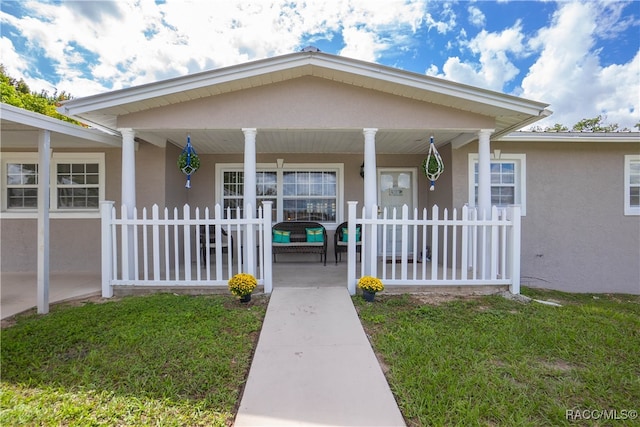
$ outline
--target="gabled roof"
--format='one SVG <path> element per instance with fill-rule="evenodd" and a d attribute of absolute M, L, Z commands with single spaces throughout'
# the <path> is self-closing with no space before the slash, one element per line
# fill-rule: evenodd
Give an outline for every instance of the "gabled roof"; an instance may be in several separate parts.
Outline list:
<path fill-rule="evenodd" d="M 496 120 L 494 139 L 526 126 L 551 114 L 547 104 L 500 93 L 381 65 L 310 50 L 250 62 L 87 97 L 67 101 L 58 109 L 61 113 L 94 126 L 116 133 L 118 116 L 221 94 L 271 84 L 305 76 L 312 76 L 421 101 L 492 117 Z"/>
<path fill-rule="evenodd" d="M 39 130 L 47 130 L 51 132 L 51 146 L 55 148 L 68 147 L 88 147 L 121 146 L 121 139 L 95 129 L 89 129 L 51 117 L 6 104 L 0 102 L 0 125 L 3 148 L 14 147 L 37 147 L 38 136 Z"/>

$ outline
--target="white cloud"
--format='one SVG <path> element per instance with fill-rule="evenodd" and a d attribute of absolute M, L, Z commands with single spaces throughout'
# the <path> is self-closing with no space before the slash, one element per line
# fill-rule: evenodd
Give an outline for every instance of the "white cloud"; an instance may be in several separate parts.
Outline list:
<path fill-rule="evenodd" d="M 594 49 L 596 35 L 609 33 L 606 25 L 617 25 L 609 19 L 611 12 L 608 3 L 567 3 L 560 6 L 549 27 L 541 29 L 530 42 L 532 48 L 539 51 L 540 55 L 523 80 L 521 97 L 540 100 L 551 103 L 550 108 L 555 114 L 537 124 L 543 127 L 558 123 L 571 127 L 583 118 L 591 118 L 601 115 L 606 116 L 607 123 L 617 123 L 622 127 L 632 128 L 639 119 L 640 67 L 639 52 L 630 63 L 602 67 L 599 56 L 600 51 Z"/>
<path fill-rule="evenodd" d="M 484 26 L 486 22 L 486 18 L 485 16 L 480 9 L 474 6 L 470 6 L 468 9 L 469 17 L 469 22 L 478 27 L 484 27 Z"/>
<path fill-rule="evenodd" d="M 299 49 L 305 38 L 327 39 L 337 32 L 343 37 L 344 45 L 340 54 L 370 61 L 374 61 L 394 46 L 413 43 L 410 36 L 422 24 L 426 0 L 380 2 L 364 0 L 331 0 L 320 2 L 277 0 L 242 1 L 172 0 L 157 4 L 152 0 L 107 1 L 46 3 L 28 2 L 23 5 L 29 12 L 29 16 L 19 19 L 0 12 L 0 18 L 16 29 L 32 48 L 33 57 L 16 68 L 16 75 L 24 75 L 37 66 L 37 57 L 45 57 L 54 64 L 59 80 L 54 84 L 77 96 L 83 96 L 247 61 L 292 52 Z"/>
<path fill-rule="evenodd" d="M 523 42 L 524 36 L 521 29 L 521 23 L 517 22 L 513 27 L 505 29 L 501 32 L 489 32 L 482 30 L 472 39 L 468 41 L 464 40 L 467 32 L 461 32 L 460 44 L 478 58 L 477 62 L 473 61 L 463 61 L 457 56 L 448 58 L 443 67 L 443 74 L 432 74 L 435 69 L 429 69 L 428 74 L 497 91 L 502 91 L 506 83 L 510 82 L 518 75 L 520 71 L 509 58 L 509 55 L 521 56 L 527 54 Z"/>
<path fill-rule="evenodd" d="M 430 29 L 435 28 L 437 32 L 441 34 L 445 34 L 455 29 L 457 24 L 457 17 L 454 11 L 449 3 L 444 3 L 443 10 L 441 14 L 443 18 L 442 20 L 436 20 L 431 13 L 427 13 L 425 17 L 427 26 Z"/>

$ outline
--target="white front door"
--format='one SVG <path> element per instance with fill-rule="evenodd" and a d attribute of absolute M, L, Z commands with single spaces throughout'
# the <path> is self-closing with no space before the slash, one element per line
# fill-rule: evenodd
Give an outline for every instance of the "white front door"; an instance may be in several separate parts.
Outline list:
<path fill-rule="evenodd" d="M 413 217 L 413 211 L 414 207 L 417 203 L 417 187 L 416 182 L 417 168 L 378 168 L 378 197 L 380 209 L 379 217 L 382 217 L 385 207 L 387 210 L 387 218 L 393 218 L 393 209 L 396 209 L 396 218 L 401 218 L 403 205 L 407 205 L 409 209 L 409 217 Z M 387 227 L 386 238 L 386 254 L 391 256 L 393 245 L 393 231 L 391 227 Z M 395 239 L 396 255 L 399 256 L 402 242 L 401 235 L 401 228 L 397 227 L 395 235 Z M 409 254 L 412 255 L 413 247 L 413 237 L 411 232 L 407 241 Z M 382 255 L 382 237 L 379 233 L 379 255 Z M 382 232 L 382 228 L 378 231 Z"/>

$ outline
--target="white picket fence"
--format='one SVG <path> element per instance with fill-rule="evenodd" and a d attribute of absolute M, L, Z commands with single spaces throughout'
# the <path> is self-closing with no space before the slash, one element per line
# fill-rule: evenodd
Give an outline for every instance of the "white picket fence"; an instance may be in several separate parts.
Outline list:
<path fill-rule="evenodd" d="M 211 218 L 209 209 L 195 209 L 192 217 L 190 205 L 185 205 L 181 212 L 176 208 L 171 211 L 153 206 L 151 212 L 134 210 L 130 218 L 125 206 L 121 206 L 119 219 L 113 202 L 103 202 L 101 207 L 102 225 L 102 291 L 104 298 L 113 296 L 113 286 L 141 286 L 226 287 L 229 278 L 240 272 L 252 273 L 268 294 L 272 289 L 272 202 L 264 202 L 255 218 L 251 217 L 252 208 L 248 207 L 249 218 L 240 218 L 240 211 L 223 210 L 216 204 Z M 349 236 L 356 236 L 355 224 L 362 224 L 362 261 L 357 269 L 355 240 L 349 239 L 346 285 L 351 294 L 355 293 L 358 278 L 365 275 L 379 277 L 386 286 L 435 286 L 508 285 L 512 293 L 520 293 L 520 209 L 517 205 L 501 211 L 494 207 L 488 219 L 483 219 L 475 208 L 454 209 L 451 214 L 434 206 L 429 217 L 425 208 L 421 213 L 414 209 L 411 216 L 406 205 L 401 211 L 382 212 L 382 218 L 377 217 L 378 208 L 374 207 L 369 214 L 363 209 L 357 218 L 357 202 L 348 202 Z M 227 252 L 223 252 L 222 244 L 211 247 L 207 244 L 202 259 L 201 242 L 209 242 L 210 232 L 215 232 L 215 242 L 226 243 Z"/>
<path fill-rule="evenodd" d="M 348 275 L 347 284 L 351 293 L 355 293 L 358 277 L 369 275 L 380 278 L 385 285 L 423 286 L 436 285 L 508 285 L 511 293 L 520 293 L 520 258 L 521 214 L 519 205 L 500 210 L 494 206 L 488 219 L 481 218 L 477 209 L 465 206 L 459 211 L 455 208 L 449 218 L 449 211 L 445 208 L 441 218 L 438 206 L 433 206 L 430 218 L 427 209 L 423 209 L 421 217 L 416 208 L 410 217 L 408 206 L 404 206 L 400 215 L 395 209 L 391 212 L 383 210 L 382 218 L 378 218 L 378 208 L 374 206 L 369 214 L 362 208 L 360 219 L 356 215 L 356 202 L 348 202 L 349 237 L 356 235 L 355 224 L 362 224 L 361 240 L 363 256 L 359 274 L 356 273 L 356 244 L 350 240 L 348 244 Z"/>
<path fill-rule="evenodd" d="M 264 253 L 271 254 L 271 202 L 264 202 L 264 208 L 259 208 L 257 217 L 240 218 L 240 210 L 236 209 L 234 217 L 230 208 L 223 212 L 219 204 L 215 206 L 213 218 L 207 207 L 202 213 L 197 207 L 192 218 L 190 205 L 183 206 L 181 218 L 176 207 L 171 214 L 166 207 L 161 214 L 157 205 L 152 206 L 150 218 L 145 207 L 140 213 L 136 208 L 129 219 L 126 206 L 122 206 L 119 219 L 113 202 L 103 202 L 101 207 L 102 225 L 102 292 L 104 297 L 112 297 L 114 285 L 142 286 L 227 286 L 228 281 L 234 274 L 243 272 L 253 274 L 266 291 L 271 293 L 271 256 L 264 258 Z M 211 231 L 215 234 L 215 241 L 221 244 L 209 245 Z M 250 215 L 253 211 L 249 205 L 246 210 Z M 226 236 L 221 232 L 224 228 Z"/>

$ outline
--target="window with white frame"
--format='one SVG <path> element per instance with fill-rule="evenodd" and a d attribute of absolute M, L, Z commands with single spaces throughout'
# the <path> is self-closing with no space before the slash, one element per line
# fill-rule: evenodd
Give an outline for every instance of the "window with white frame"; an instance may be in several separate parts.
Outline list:
<path fill-rule="evenodd" d="M 625 205 L 624 209 L 625 215 L 640 215 L 640 155 L 625 155 L 624 178 L 624 201 Z"/>
<path fill-rule="evenodd" d="M 509 154 L 501 153 L 497 159 L 494 154 L 492 157 L 490 167 L 491 199 L 491 206 L 506 207 L 510 205 L 521 205 L 522 216 L 526 214 L 526 166 L 525 162 L 526 158 L 526 154 Z M 475 207 L 478 201 L 478 154 L 469 154 L 469 199 Z"/>
<path fill-rule="evenodd" d="M 258 206 L 262 202 L 268 200 L 273 202 L 272 218 L 276 221 L 314 221 L 326 223 L 336 223 L 338 216 L 339 196 L 340 192 L 339 187 L 340 167 L 336 166 L 322 167 L 315 165 L 291 165 L 280 169 L 258 168 L 256 175 L 256 196 Z M 242 166 L 220 165 L 221 169 L 219 175 L 222 179 L 222 187 L 221 196 L 223 209 L 232 208 L 232 217 L 236 217 L 239 207 L 240 215 L 244 215 L 242 211 L 244 188 L 244 179 Z"/>
<path fill-rule="evenodd" d="M 103 153 L 54 153 L 51 160 L 50 189 L 51 211 L 66 212 L 98 212 L 100 200 L 104 200 L 105 172 Z M 2 162 L 2 210 L 8 212 L 32 212 L 37 210 L 39 173 L 38 153 L 3 153 Z"/>

